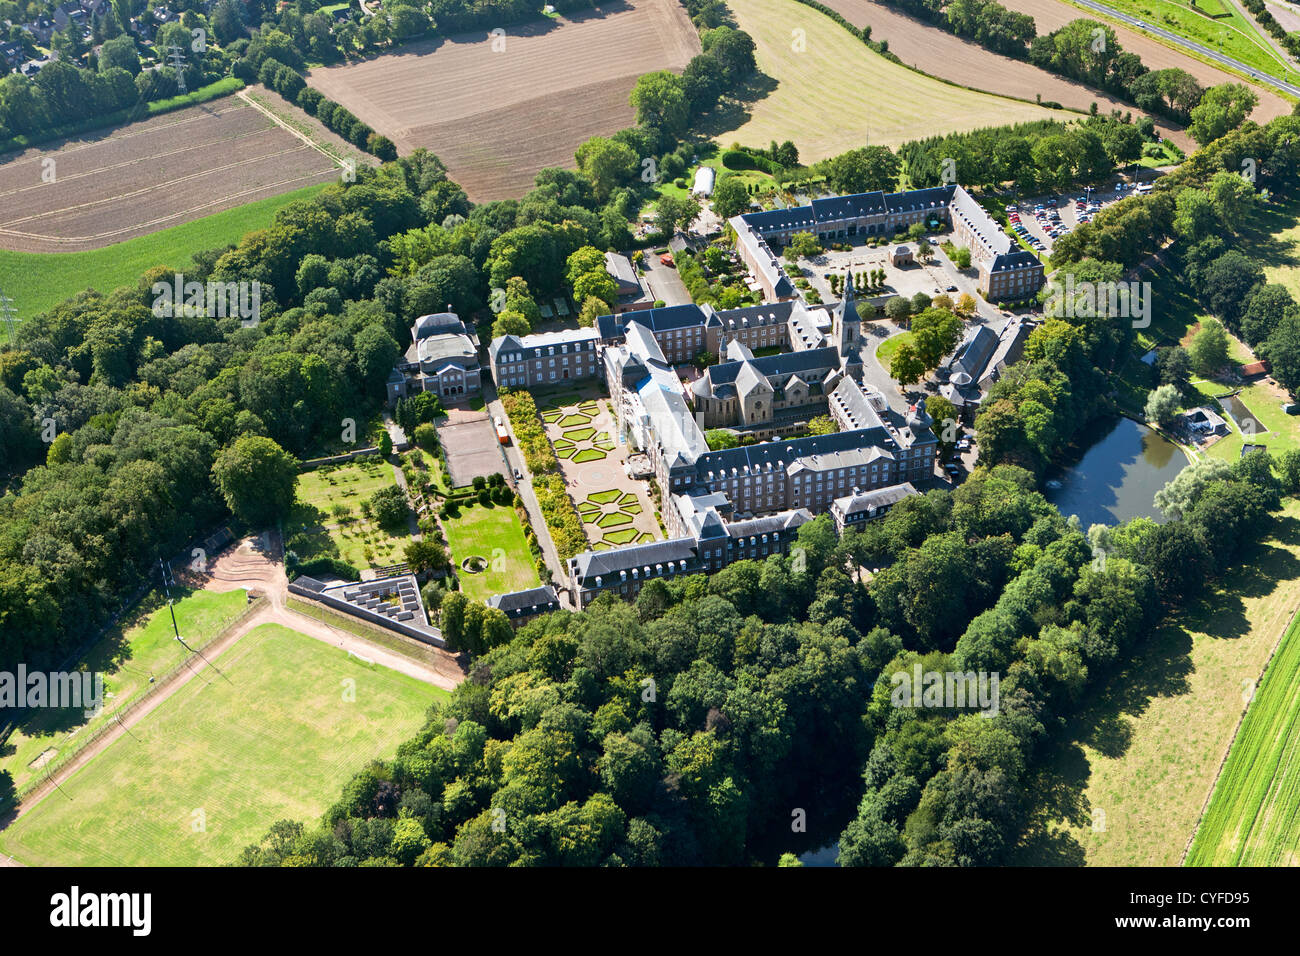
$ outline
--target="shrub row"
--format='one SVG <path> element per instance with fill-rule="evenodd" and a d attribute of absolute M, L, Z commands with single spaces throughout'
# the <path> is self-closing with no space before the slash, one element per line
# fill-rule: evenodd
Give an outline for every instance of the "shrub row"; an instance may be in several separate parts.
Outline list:
<path fill-rule="evenodd" d="M 556 475 L 547 475 L 534 478 L 533 488 L 560 558 L 564 561 L 588 549 L 589 544 L 582 526 L 582 521 L 575 508 L 562 479 Z"/>
<path fill-rule="evenodd" d="M 545 433 L 545 429 L 531 393 L 503 388 L 498 395 L 508 415 L 517 442 L 529 471 L 535 475 L 552 474 L 558 471 L 558 462 Z"/>

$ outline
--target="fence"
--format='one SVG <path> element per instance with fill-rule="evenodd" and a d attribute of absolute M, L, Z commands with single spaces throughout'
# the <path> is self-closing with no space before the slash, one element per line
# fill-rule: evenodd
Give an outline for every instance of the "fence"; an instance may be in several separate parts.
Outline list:
<path fill-rule="evenodd" d="M 142 704 L 163 689 L 183 669 L 189 668 L 193 657 L 188 655 L 167 671 L 143 692 L 129 700 L 106 719 L 104 723 L 86 738 L 78 742 L 73 748 L 42 768 L 43 775 L 18 788 L 17 795 L 20 800 L 53 777 L 56 772 L 65 766 Z M 243 611 L 218 632 L 202 644 L 194 647 L 195 656 L 233 631 L 257 611 L 267 601 L 263 596 L 248 604 Z"/>
<path fill-rule="evenodd" d="M 339 598 L 323 593 L 323 585 L 318 581 L 306 577 L 297 579 L 288 585 L 288 592 L 325 605 L 359 620 L 371 626 L 389 630 L 408 638 L 439 647 L 446 647 L 440 629 L 432 627 L 422 629 L 366 610 Z M 354 586 L 362 586 L 366 582 L 360 582 Z"/>

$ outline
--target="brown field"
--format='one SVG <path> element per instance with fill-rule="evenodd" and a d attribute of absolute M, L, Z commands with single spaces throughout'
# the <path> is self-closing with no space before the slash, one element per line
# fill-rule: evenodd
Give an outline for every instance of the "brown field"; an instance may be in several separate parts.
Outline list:
<path fill-rule="evenodd" d="M 29 252 L 64 252 L 99 248 L 250 202 L 330 179 L 337 174 L 334 163 L 234 95 L 44 149 L 28 149 L 0 166 L 0 248 Z M 45 156 L 54 159 L 55 182 L 42 182 Z"/>
<path fill-rule="evenodd" d="M 1207 87 L 1228 82 L 1248 83 L 1259 96 L 1259 103 L 1251 118 L 1261 123 L 1291 112 L 1292 105 L 1275 93 L 1250 83 L 1243 78 L 1207 64 L 1202 61 L 1113 21 L 1107 20 L 1106 24 L 1113 29 L 1124 50 L 1136 53 L 1150 70 L 1178 67 L 1193 75 L 1202 86 Z M 1097 16 L 1084 9 L 1059 0 L 1000 0 L 1007 8 L 1034 16 L 1039 35 L 1048 33 L 1075 19 L 1084 18 L 1097 20 Z"/>
<path fill-rule="evenodd" d="M 493 52 L 493 41 L 482 32 L 414 43 L 365 62 L 311 70 L 309 83 L 393 140 L 403 156 L 420 146 L 431 149 L 448 167 L 451 177 L 476 201 L 522 196 L 531 185 L 538 170 L 552 166 L 572 167 L 575 148 L 590 136 L 611 133 L 635 123 L 628 97 L 638 75 L 660 69 L 681 70 L 699 50 L 698 36 L 678 0 L 616 0 L 591 13 L 507 28 L 502 52 Z"/>
<path fill-rule="evenodd" d="M 1094 101 L 1104 115 L 1115 109 L 1141 115 L 1140 110 L 1107 94 L 1047 72 L 1026 62 L 995 54 L 974 43 L 897 12 L 873 0 L 822 0 L 858 27 L 871 26 L 873 41 L 887 40 L 889 50 L 909 65 L 946 80 L 993 93 L 1031 100 L 1041 94 L 1043 100 L 1058 102 L 1068 108 L 1087 111 Z M 1179 127 L 1160 117 L 1153 117 L 1162 133 L 1185 149 L 1194 148 L 1191 138 Z"/>

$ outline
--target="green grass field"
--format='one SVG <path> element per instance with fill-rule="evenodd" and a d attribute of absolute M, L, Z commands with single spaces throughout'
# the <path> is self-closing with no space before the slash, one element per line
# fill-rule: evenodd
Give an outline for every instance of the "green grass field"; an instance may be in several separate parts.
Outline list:
<path fill-rule="evenodd" d="M 192 866 L 230 863 L 274 822 L 283 818 L 312 821 L 335 799 L 346 780 L 371 760 L 392 757 L 398 743 L 420 727 L 428 706 L 446 693 L 407 676 L 349 657 L 346 652 L 275 624 L 256 628 L 214 662 L 226 679 L 209 671 L 190 682 L 63 784 L 63 793 L 55 792 L 0 834 L 0 850 L 29 865 L 110 866 Z"/>
<path fill-rule="evenodd" d="M 0 750 L 0 770 L 9 771 L 16 787 L 21 788 L 40 772 L 40 767 L 70 752 L 126 704 L 148 688 L 150 676 L 160 677 L 188 655 L 173 636 L 171 616 L 158 591 L 148 595 L 142 608 L 125 623 L 112 631 L 91 650 L 84 662 L 86 670 L 103 673 L 105 698 L 102 713 L 87 721 L 82 710 L 43 710 L 30 720 L 17 728 Z M 201 647 L 218 633 L 246 607 L 246 591 L 240 590 L 223 593 L 200 591 L 179 596 L 174 608 L 181 633 L 191 647 Z M 36 769 L 30 765 L 48 751 L 53 751 Z"/>
<path fill-rule="evenodd" d="M 1300 864 L 1300 622 L 1300 620 L 1293 620 L 1248 707 L 1185 863 L 1197 866 L 1275 866 Z"/>
<path fill-rule="evenodd" d="M 462 590 L 470 599 L 481 600 L 491 596 L 540 586 L 540 580 L 529 549 L 522 525 L 513 507 L 506 505 L 475 506 L 462 508 L 459 517 L 442 519 Z M 460 569 L 461 561 L 474 555 L 485 558 L 489 564 L 488 570 L 477 573 L 470 573 Z"/>
<path fill-rule="evenodd" d="M 1273 536 L 1244 553 L 1220 583 L 1207 587 L 1185 611 L 1156 629 L 1121 670 L 1091 693 L 1083 708 L 1059 737 L 1030 788 L 1038 799 L 1027 839 L 1013 859 L 1019 865 L 1177 866 L 1180 861 L 1232 739 L 1245 701 L 1242 691 L 1259 678 L 1278 639 L 1300 606 L 1300 501 L 1287 501 Z M 1281 665 L 1277 676 L 1294 682 L 1294 672 Z"/>
<path fill-rule="evenodd" d="M 303 561 L 337 550 L 339 558 L 358 568 L 390 565 L 402 561 L 402 552 L 409 539 L 407 533 L 392 535 L 362 513 L 361 503 L 379 490 L 396 484 L 390 464 L 375 455 L 337 466 L 327 466 L 299 474 L 296 502 L 285 524 L 285 540 Z M 346 507 L 350 513 L 341 520 L 332 511 L 338 505 Z"/>
<path fill-rule="evenodd" d="M 13 301 L 19 319 L 31 317 L 90 287 L 106 293 L 121 285 L 134 286 L 143 273 L 158 264 L 181 271 L 192 266 L 193 253 L 238 242 L 245 233 L 269 226 L 278 210 L 295 200 L 310 197 L 324 186 L 317 185 L 249 203 L 175 227 L 99 249 L 67 253 L 29 253 L 0 250 L 0 287 Z M 0 337 L 7 338 L 7 332 L 0 328 Z"/>
<path fill-rule="evenodd" d="M 753 36 L 759 70 L 777 84 L 753 100 L 748 118 L 738 127 L 718 132 L 717 143 L 761 146 L 793 138 L 805 165 L 868 144 L 895 146 L 912 139 L 1042 118 L 1075 119 L 1078 115 L 949 85 L 894 63 L 875 53 L 828 16 L 791 0 L 727 0 L 738 27 Z"/>

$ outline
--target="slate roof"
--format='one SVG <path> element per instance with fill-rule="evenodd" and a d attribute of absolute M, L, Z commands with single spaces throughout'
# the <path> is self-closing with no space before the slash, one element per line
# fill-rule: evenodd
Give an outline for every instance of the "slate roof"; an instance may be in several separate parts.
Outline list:
<path fill-rule="evenodd" d="M 558 597 L 553 587 L 547 585 L 542 587 L 495 595 L 486 600 L 487 605 L 504 611 L 509 616 L 518 616 L 529 613 L 540 613 L 558 608 L 559 604 Z"/>
<path fill-rule="evenodd" d="M 909 481 L 900 484 L 888 486 L 835 499 L 832 506 L 841 514 L 846 517 L 860 513 L 891 506 L 907 497 L 920 494 Z"/>
<path fill-rule="evenodd" d="M 620 572 L 648 566 L 653 569 L 660 564 L 667 566 L 672 561 L 676 570 L 681 571 L 680 562 L 685 561 L 688 570 L 692 568 L 697 558 L 697 543 L 694 537 L 683 537 L 597 551 L 587 551 L 571 559 L 571 566 L 576 572 L 575 577 L 580 580 L 597 576 L 616 575 Z"/>

